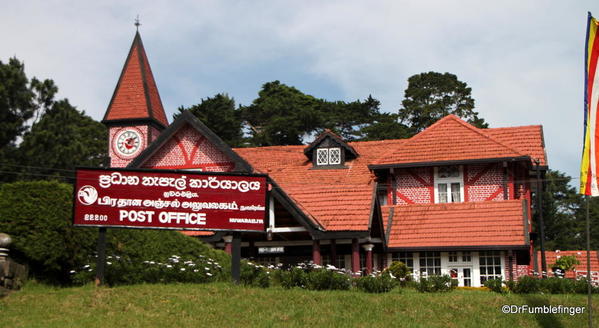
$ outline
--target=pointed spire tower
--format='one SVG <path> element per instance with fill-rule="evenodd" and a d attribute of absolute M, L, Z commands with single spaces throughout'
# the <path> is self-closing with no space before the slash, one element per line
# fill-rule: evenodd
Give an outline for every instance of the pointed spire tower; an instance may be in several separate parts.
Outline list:
<path fill-rule="evenodd" d="M 111 159 L 111 167 L 125 167 L 151 142 L 169 125 L 139 32 L 137 30 L 134 39 L 109 105 L 102 122 L 109 128 L 109 155 Z"/>

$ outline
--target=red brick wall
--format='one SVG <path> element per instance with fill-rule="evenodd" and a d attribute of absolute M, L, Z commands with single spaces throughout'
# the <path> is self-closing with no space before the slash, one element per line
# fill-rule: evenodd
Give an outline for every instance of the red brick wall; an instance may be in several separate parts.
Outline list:
<path fill-rule="evenodd" d="M 397 186 L 396 190 L 397 192 L 397 204 L 421 204 L 432 203 L 434 202 L 433 175 L 433 168 L 415 168 L 413 169 L 401 169 L 396 171 L 395 175 Z"/>
<path fill-rule="evenodd" d="M 193 128 L 186 126 L 181 129 L 154 154 L 153 157 L 144 163 L 143 167 L 148 168 L 176 169 L 191 168 L 201 169 L 202 171 L 223 172 L 233 171 L 234 167 L 234 163 L 229 159 L 203 136 Z"/>
<path fill-rule="evenodd" d="M 496 164 L 484 164 L 468 165 L 464 170 L 466 201 L 470 201 L 474 202 L 481 201 L 496 201 L 504 199 L 503 186 L 503 168 L 500 162 Z M 513 195 L 509 195 L 509 187 L 508 190 L 508 199 Z"/>
<path fill-rule="evenodd" d="M 517 258 L 515 254 L 512 257 L 512 274 L 513 280 L 517 280 L 521 277 L 523 276 L 530 275 L 529 269 L 529 265 L 517 265 Z M 505 280 L 509 280 L 510 278 L 509 257 L 507 253 L 507 251 L 504 258 L 505 268 Z"/>

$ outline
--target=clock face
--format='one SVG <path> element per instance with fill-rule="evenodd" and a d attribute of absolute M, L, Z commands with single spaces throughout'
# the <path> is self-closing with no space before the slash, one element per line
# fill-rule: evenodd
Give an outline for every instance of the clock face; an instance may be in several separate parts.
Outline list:
<path fill-rule="evenodd" d="M 123 129 L 116 134 L 114 141 L 114 147 L 118 154 L 123 156 L 128 157 L 135 155 L 141 148 L 142 143 L 142 139 L 140 133 L 135 129 Z"/>

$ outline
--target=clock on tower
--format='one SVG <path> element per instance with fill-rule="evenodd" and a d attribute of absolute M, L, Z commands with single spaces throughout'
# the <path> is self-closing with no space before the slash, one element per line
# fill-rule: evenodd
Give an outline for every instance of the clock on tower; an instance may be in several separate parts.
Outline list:
<path fill-rule="evenodd" d="M 111 161 L 110 167 L 125 167 L 147 147 L 164 129 L 168 123 L 158 91 L 141 39 L 139 32 L 136 32 L 133 42 L 104 118 L 102 122 L 109 127 L 109 153 Z"/>
<path fill-rule="evenodd" d="M 131 158 L 137 156 L 144 147 L 145 149 L 145 141 L 142 133 L 139 129 L 132 127 L 125 127 L 116 132 L 115 136 L 112 140 L 112 147 L 115 154 L 123 159 Z"/>

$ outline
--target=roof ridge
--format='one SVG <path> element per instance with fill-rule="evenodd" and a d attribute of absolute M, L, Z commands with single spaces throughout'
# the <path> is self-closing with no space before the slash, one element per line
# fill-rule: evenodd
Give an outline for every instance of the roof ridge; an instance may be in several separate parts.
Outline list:
<path fill-rule="evenodd" d="M 477 128 L 461 119 L 453 114 L 449 114 L 432 124 L 422 131 L 408 139 L 403 146 L 406 146 L 421 139 L 436 130 L 440 126 L 446 122 L 450 120 L 454 121 L 471 131 L 476 133 L 481 136 L 501 146 L 506 148 L 512 152 L 521 156 L 527 156 L 516 149 L 502 142 L 482 131 L 482 129 Z M 380 159 L 387 158 L 397 150 L 395 149 L 391 149 L 378 158 Z"/>
<path fill-rule="evenodd" d="M 521 156 L 527 156 L 516 149 L 500 141 L 484 132 L 483 129 L 478 128 L 464 121 L 458 117 L 452 114 L 450 114 L 454 120 L 461 124 L 465 127 L 468 128 L 484 137 L 485 137 L 494 142 L 507 148 L 512 151 Z"/>
<path fill-rule="evenodd" d="M 422 131 L 411 137 L 407 139 L 406 143 L 409 143 L 420 138 L 423 138 L 420 136 L 430 133 L 431 129 L 433 129 L 440 124 L 448 120 L 453 116 L 456 116 L 452 114 L 450 114 L 438 120 L 434 123 L 427 127 Z M 397 149 L 389 149 L 389 150 L 383 153 L 384 154 L 378 158 L 388 158 L 390 154 L 394 153 Z M 378 159 L 374 162 L 378 162 L 379 160 Z"/>
<path fill-rule="evenodd" d="M 480 130 L 490 131 L 492 130 L 507 129 L 514 129 L 523 128 L 538 127 L 542 127 L 542 124 L 530 124 L 530 125 L 512 126 L 501 127 L 489 128 L 485 128 Z"/>

